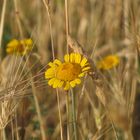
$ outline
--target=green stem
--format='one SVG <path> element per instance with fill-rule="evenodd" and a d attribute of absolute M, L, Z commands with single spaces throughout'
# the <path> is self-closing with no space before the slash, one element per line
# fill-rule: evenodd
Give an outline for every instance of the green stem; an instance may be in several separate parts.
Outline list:
<path fill-rule="evenodd" d="M 74 136 L 74 140 L 78 140 L 77 130 L 76 117 L 76 113 L 75 100 L 75 96 L 73 90 L 71 88 L 72 100 L 72 104 L 73 118 L 73 122 Z"/>
<path fill-rule="evenodd" d="M 70 140 L 70 133 L 69 122 L 70 122 L 69 119 L 70 121 L 69 115 L 70 111 L 69 110 L 69 92 L 67 92 L 66 95 L 66 104 L 67 118 L 67 140 Z"/>
<path fill-rule="evenodd" d="M 61 140 L 65 140 L 63 138 L 63 129 L 62 118 L 60 105 L 60 101 L 59 96 L 58 89 L 56 89 L 57 96 L 58 110 L 59 115 L 60 127 Z"/>

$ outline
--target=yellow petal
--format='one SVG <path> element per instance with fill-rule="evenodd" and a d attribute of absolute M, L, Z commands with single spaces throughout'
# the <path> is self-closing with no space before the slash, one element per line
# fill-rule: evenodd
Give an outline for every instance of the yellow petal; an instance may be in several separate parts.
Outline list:
<path fill-rule="evenodd" d="M 60 60 L 56 59 L 55 59 L 53 63 L 59 65 L 61 65 L 62 64 Z"/>
<path fill-rule="evenodd" d="M 53 88 L 57 88 L 60 82 L 60 80 L 56 79 L 53 84 Z"/>
<path fill-rule="evenodd" d="M 85 66 L 89 66 L 89 63 L 87 61 L 84 66 L 85 68 Z"/>
<path fill-rule="evenodd" d="M 65 81 L 60 81 L 60 83 L 58 85 L 59 88 L 63 86 L 64 82 Z"/>
<path fill-rule="evenodd" d="M 81 82 L 81 80 L 77 78 L 77 79 L 74 80 L 76 84 L 80 84 Z"/>
<path fill-rule="evenodd" d="M 15 47 L 19 45 L 20 44 L 18 40 L 14 39 L 10 41 L 7 45 L 7 47 Z"/>
<path fill-rule="evenodd" d="M 71 87 L 75 87 L 76 83 L 75 80 L 73 81 L 71 81 L 70 84 Z"/>
<path fill-rule="evenodd" d="M 90 68 L 91 67 L 86 67 L 82 69 L 82 73 L 84 71 L 88 71 Z"/>
<path fill-rule="evenodd" d="M 79 74 L 78 77 L 81 78 L 79 77 L 84 77 L 85 73 L 83 72 Z"/>
<path fill-rule="evenodd" d="M 56 79 L 57 78 L 53 78 L 48 81 L 48 85 L 50 85 L 50 86 L 54 84 L 54 82 Z"/>
<path fill-rule="evenodd" d="M 30 39 L 26 39 L 25 42 L 27 45 L 32 45 L 33 43 L 32 39 L 28 38 Z"/>
<path fill-rule="evenodd" d="M 85 66 L 85 65 L 87 61 L 88 60 L 84 57 L 81 62 L 81 64 L 80 62 L 81 67 Z"/>
<path fill-rule="evenodd" d="M 47 71 L 46 69 L 45 76 L 46 79 L 54 77 L 55 73 L 55 70 L 53 68 L 49 68 Z"/>
<path fill-rule="evenodd" d="M 32 46 L 33 44 L 33 43 L 32 39 L 22 39 L 24 40 L 20 40 L 20 43 L 23 45 L 28 46 Z"/>
<path fill-rule="evenodd" d="M 81 55 L 77 53 L 75 56 L 75 63 L 80 64 L 81 60 Z"/>
<path fill-rule="evenodd" d="M 70 56 L 70 62 L 74 63 L 75 61 L 75 53 L 71 53 Z"/>
<path fill-rule="evenodd" d="M 65 62 L 69 62 L 69 54 L 66 54 L 64 57 Z"/>
<path fill-rule="evenodd" d="M 53 74 L 46 74 L 45 72 L 45 78 L 48 79 L 53 78 L 55 76 L 53 72 Z"/>
<path fill-rule="evenodd" d="M 6 47 L 6 52 L 9 53 L 13 53 L 14 50 L 10 47 L 8 47 L 7 49 Z"/>
<path fill-rule="evenodd" d="M 50 62 L 47 64 L 51 67 L 53 67 L 55 65 L 51 62 Z"/>
<path fill-rule="evenodd" d="M 64 88 L 64 90 L 69 90 L 70 88 L 70 83 L 68 82 L 66 82 L 66 84 Z"/>

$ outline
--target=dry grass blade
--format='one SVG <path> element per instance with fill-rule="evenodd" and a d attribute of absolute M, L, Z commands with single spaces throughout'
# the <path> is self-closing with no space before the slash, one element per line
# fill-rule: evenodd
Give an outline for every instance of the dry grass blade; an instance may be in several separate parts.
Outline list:
<path fill-rule="evenodd" d="M 102 87 L 104 85 L 103 82 L 103 77 L 102 76 L 97 69 L 94 62 L 87 54 L 83 48 L 77 41 L 73 39 L 69 36 L 68 40 L 68 44 L 71 49 L 75 52 L 79 53 L 83 55 L 89 60 L 91 68 L 91 72 L 90 70 L 89 74 L 92 78 L 93 80 L 97 85 Z"/>
<path fill-rule="evenodd" d="M 7 0 L 4 0 L 3 3 L 1 15 L 0 26 L 0 54 L 2 57 L 2 47 L 1 49 L 2 45 L 2 40 L 4 27 L 4 22 L 6 10 Z"/>

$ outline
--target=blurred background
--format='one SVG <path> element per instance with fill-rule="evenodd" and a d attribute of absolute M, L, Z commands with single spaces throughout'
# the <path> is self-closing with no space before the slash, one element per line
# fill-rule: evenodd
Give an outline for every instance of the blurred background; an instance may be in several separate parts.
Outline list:
<path fill-rule="evenodd" d="M 83 83 L 75 88 L 74 92 L 76 100 L 77 123 L 78 135 L 78 140 L 130 140 L 134 138 L 134 140 L 139 140 L 139 101 L 139 64 L 139 46 L 140 40 L 139 36 L 140 16 L 140 0 L 115 0 L 64 0 L 29 0 L 0 0 L 0 36 L 1 58 L 0 75 L 1 83 L 0 108 L 1 140 L 62 140 L 59 134 L 61 134 L 56 91 L 52 88 L 48 86 L 47 81 L 44 77 L 44 71 L 46 70 L 48 62 L 53 61 L 52 48 L 52 40 L 53 42 L 55 57 L 62 61 L 67 49 L 66 24 L 66 17 L 65 12 L 68 10 L 69 34 L 75 41 L 79 43 L 88 55 L 95 63 L 102 58 L 108 55 L 113 54 L 118 55 L 120 59 L 120 63 L 119 66 L 108 71 L 100 71 L 101 75 L 106 78 L 102 82 L 103 86 L 98 86 L 89 76 L 85 79 L 83 79 Z M 29 60 L 21 57 L 15 57 L 6 53 L 6 46 L 9 41 L 13 39 L 25 39 L 30 38 L 33 40 L 34 48 L 29 56 Z M 72 122 L 67 122 L 66 103 L 66 93 L 61 89 L 59 89 L 60 108 L 61 110 L 63 128 L 63 139 L 68 140 L 67 135 L 67 127 L 72 125 Z M 6 100 L 5 96 L 9 93 L 4 92 L 9 89 L 10 85 L 18 85 L 20 81 L 20 84 L 16 90 L 22 89 L 17 95 L 16 93 Z M 30 84 L 28 74 L 21 79 L 25 82 L 16 80 L 18 76 L 25 74 L 28 70 L 32 73 L 30 75 L 33 79 Z M 70 140 L 76 140 L 73 136 L 73 130 L 71 130 Z M 41 117 L 39 120 L 38 116 L 37 105 L 38 104 Z M 42 138 L 42 131 L 45 131 L 45 139 Z M 67 10 L 65 4 L 68 1 L 68 8 Z M 34 100 L 34 90 L 37 101 Z M 14 82 L 12 76 L 16 75 Z M 39 127 L 42 123 L 43 130 Z M 28 86 L 23 89 L 25 83 Z M 74 52 L 71 48 L 69 52 Z M 25 65 L 29 61 L 29 66 Z M 35 84 L 32 87 L 32 81 Z M 135 101 L 135 96 L 137 100 Z"/>

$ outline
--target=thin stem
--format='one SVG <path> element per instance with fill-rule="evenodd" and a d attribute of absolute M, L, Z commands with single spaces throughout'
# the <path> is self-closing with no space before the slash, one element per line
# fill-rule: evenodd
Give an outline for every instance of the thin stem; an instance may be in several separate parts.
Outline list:
<path fill-rule="evenodd" d="M 0 56 L 2 59 L 2 45 L 1 47 L 2 43 L 2 38 L 3 34 L 4 22 L 5 17 L 6 9 L 7 0 L 5 0 L 3 1 L 3 5 L 2 8 L 3 6 L 2 10 L 0 24 Z"/>
<path fill-rule="evenodd" d="M 69 29 L 69 25 L 68 12 L 68 0 L 65 0 L 65 24 L 66 28 L 65 26 L 66 30 L 66 34 L 67 46 L 67 55 L 69 52 L 68 41 Z"/>
<path fill-rule="evenodd" d="M 38 100 L 36 95 L 37 95 L 34 82 L 32 77 L 32 73 L 31 75 L 31 83 L 33 94 L 34 99 L 35 103 L 35 105 L 38 117 L 40 124 L 41 133 L 42 137 L 42 140 L 47 140 L 45 133 L 44 125 L 42 124 L 44 124 L 42 118 L 40 109 Z"/>
<path fill-rule="evenodd" d="M 77 128 L 76 119 L 76 113 L 75 100 L 75 96 L 73 90 L 71 88 L 72 100 L 72 104 L 73 118 L 73 123 L 74 135 L 74 139 L 77 140 L 78 140 Z"/>
<path fill-rule="evenodd" d="M 66 95 L 66 104 L 67 118 L 67 140 L 70 140 L 70 135 L 69 122 L 70 122 L 69 119 L 69 111 L 70 113 L 69 108 L 69 92 L 67 92 Z"/>
<path fill-rule="evenodd" d="M 11 139 L 14 140 L 14 127 L 13 120 L 11 120 Z"/>
<path fill-rule="evenodd" d="M 49 8 L 49 3 L 48 3 L 44 0 L 42 0 L 47 11 L 49 24 L 50 31 L 51 41 L 52 51 L 53 61 L 55 59 L 54 46 L 53 40 L 52 27 L 51 18 Z M 61 140 L 63 140 L 63 130 L 62 127 L 63 129 L 62 123 L 62 119 L 60 107 L 60 102 L 58 90 L 56 88 L 57 98 L 58 108 L 59 116 L 60 126 L 61 136 Z"/>
<path fill-rule="evenodd" d="M 63 138 L 63 131 L 62 118 L 60 106 L 60 102 L 58 89 L 56 89 L 57 97 L 58 108 L 59 116 L 60 125 L 61 135 L 61 140 L 65 140 Z"/>
<path fill-rule="evenodd" d="M 15 126 L 16 136 L 16 140 L 19 140 L 19 135 L 18 128 L 17 115 L 17 111 L 15 114 Z"/>
<path fill-rule="evenodd" d="M 37 93 L 35 85 L 34 80 L 32 73 L 32 72 L 29 73 L 31 84 L 33 97 L 34 99 L 36 109 L 38 118 L 40 124 L 40 128 L 42 139 L 43 140 L 47 140 L 45 133 L 44 125 L 43 120 L 41 115 L 41 111 L 39 105 L 39 103 L 37 97 Z M 29 64 L 29 59 L 26 58 L 28 62 Z M 30 67 L 29 68 L 30 70 Z"/>
<path fill-rule="evenodd" d="M 53 61 L 55 59 L 54 46 L 53 40 L 52 27 L 51 18 L 49 8 L 49 3 L 48 3 L 44 0 L 42 0 L 47 11 L 49 24 L 50 31 L 51 41 L 52 51 Z M 60 124 L 61 136 L 61 140 L 63 140 L 63 130 L 62 127 L 63 129 L 62 123 L 62 119 L 60 107 L 60 102 L 58 90 L 56 88 L 57 98 L 58 108 L 59 116 Z"/>
<path fill-rule="evenodd" d="M 42 0 L 47 11 L 49 24 L 50 31 L 51 41 L 52 50 L 53 60 L 55 59 L 54 48 L 53 38 L 52 29 L 51 16 L 50 15 L 48 3 L 44 0 Z"/>
<path fill-rule="evenodd" d="M 5 128 L 2 129 L 3 140 L 6 140 Z"/>
<path fill-rule="evenodd" d="M 14 0 L 15 12 L 17 23 L 19 31 L 20 37 L 23 38 L 24 37 L 22 28 L 20 20 L 18 7 L 17 0 Z"/>

